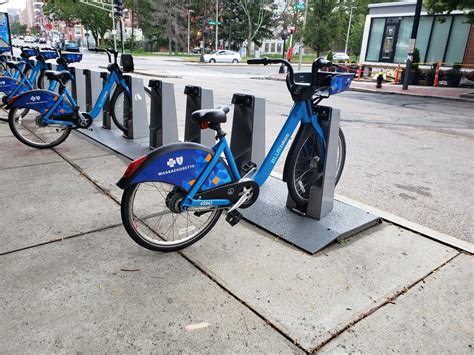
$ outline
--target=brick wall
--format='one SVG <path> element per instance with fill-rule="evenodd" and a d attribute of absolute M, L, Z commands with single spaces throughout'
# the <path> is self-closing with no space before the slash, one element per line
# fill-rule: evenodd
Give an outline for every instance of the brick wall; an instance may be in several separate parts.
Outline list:
<path fill-rule="evenodd" d="M 474 65 L 474 25 L 471 25 L 470 31 L 467 43 L 464 57 L 463 64 L 467 64 Z"/>

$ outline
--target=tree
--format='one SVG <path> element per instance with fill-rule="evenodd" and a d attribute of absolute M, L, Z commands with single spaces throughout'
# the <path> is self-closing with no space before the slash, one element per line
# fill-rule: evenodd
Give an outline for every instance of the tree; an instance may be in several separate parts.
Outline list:
<path fill-rule="evenodd" d="M 92 35 L 97 43 L 99 43 L 99 37 L 103 42 L 105 33 L 112 28 L 112 20 L 109 12 L 82 3 L 78 0 L 48 0 L 45 4 L 43 8 L 44 13 L 49 16 L 51 20 L 57 20 L 66 22 L 69 26 L 73 26 L 74 24 L 81 23 L 86 29 L 91 31 Z"/>
<path fill-rule="evenodd" d="M 223 31 L 229 41 L 237 43 L 247 40 L 247 55 L 249 55 L 252 42 L 260 46 L 263 39 L 272 37 L 273 13 L 275 8 L 275 4 L 273 0 L 226 0 L 225 4 L 224 23 L 225 27 Z"/>
<path fill-rule="evenodd" d="M 335 0 L 312 0 L 309 2 L 307 22 L 304 35 L 305 43 L 315 50 L 318 56 L 323 52 L 333 48 L 337 44 L 344 40 L 344 36 L 347 30 L 344 30 L 344 17 L 343 10 L 336 8 L 336 4 Z"/>
<path fill-rule="evenodd" d="M 474 0 L 424 0 L 424 6 L 430 14 L 439 14 L 445 12 L 450 13 L 455 10 L 465 11 L 465 16 L 467 17 L 469 24 L 474 24 Z"/>
<path fill-rule="evenodd" d="M 25 25 L 23 25 L 18 22 L 12 22 L 10 25 L 10 30 L 12 35 L 21 35 L 25 34 L 27 30 L 27 26 Z"/>

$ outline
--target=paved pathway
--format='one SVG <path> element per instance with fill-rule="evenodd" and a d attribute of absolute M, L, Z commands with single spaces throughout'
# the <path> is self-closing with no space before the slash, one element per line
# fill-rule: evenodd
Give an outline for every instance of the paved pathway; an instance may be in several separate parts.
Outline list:
<path fill-rule="evenodd" d="M 232 228 L 223 219 L 202 241 L 180 253 L 162 254 L 143 249 L 129 238 L 120 223 L 119 206 L 121 191 L 114 185 L 127 166 L 127 161 L 77 133 L 55 150 L 33 150 L 14 140 L 5 124 L 0 124 L 0 204 L 3 214 L 0 224 L 0 236 L 3 242 L 0 250 L 0 348 L 2 352 L 160 352 L 281 353 L 374 351 L 472 353 L 473 325 L 473 260 L 471 256 L 389 223 L 384 223 L 341 244 L 335 244 L 313 257 L 244 222 Z"/>

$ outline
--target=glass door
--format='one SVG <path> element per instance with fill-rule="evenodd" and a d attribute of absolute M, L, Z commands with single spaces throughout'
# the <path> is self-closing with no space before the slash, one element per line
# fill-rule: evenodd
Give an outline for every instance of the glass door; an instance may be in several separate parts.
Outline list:
<path fill-rule="evenodd" d="M 393 18 L 388 18 L 385 25 L 383 36 L 382 46 L 381 48 L 379 61 L 384 62 L 393 62 L 395 53 L 397 39 L 398 33 L 399 23 L 398 19 Z"/>

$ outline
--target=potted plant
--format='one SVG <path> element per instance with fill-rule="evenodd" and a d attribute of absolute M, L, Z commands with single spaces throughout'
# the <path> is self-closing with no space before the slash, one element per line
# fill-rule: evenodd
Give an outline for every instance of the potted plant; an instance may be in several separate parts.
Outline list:
<path fill-rule="evenodd" d="M 411 64 L 410 71 L 411 71 L 410 75 L 411 81 L 411 85 L 418 85 L 420 77 L 419 69 L 420 57 L 420 53 L 418 48 L 415 48 L 413 54 L 413 60 Z"/>
<path fill-rule="evenodd" d="M 461 70 L 462 64 L 458 63 L 455 63 L 452 69 L 446 72 L 446 76 L 447 84 L 450 87 L 459 87 L 460 82 L 462 77 L 462 72 Z"/>

